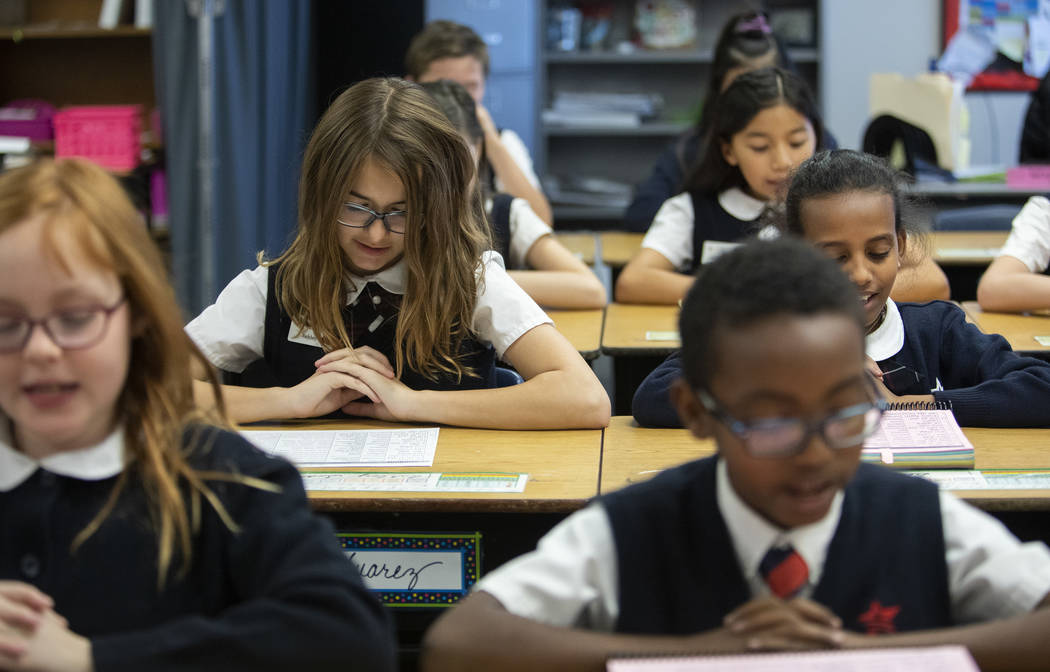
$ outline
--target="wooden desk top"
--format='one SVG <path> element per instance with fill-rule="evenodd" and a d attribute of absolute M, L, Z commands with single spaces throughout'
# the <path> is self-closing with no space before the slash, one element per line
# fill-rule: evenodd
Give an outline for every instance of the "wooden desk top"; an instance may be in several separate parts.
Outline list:
<path fill-rule="evenodd" d="M 601 344 L 602 352 L 611 355 L 653 355 L 668 354 L 680 348 L 680 340 L 647 340 L 646 332 L 677 332 L 678 306 L 665 306 L 618 304 L 614 303 L 607 306 Z"/>
<path fill-rule="evenodd" d="M 602 494 L 654 477 L 660 470 L 713 454 L 715 449 L 713 440 L 696 440 L 685 429 L 650 429 L 638 427 L 630 416 L 615 416 L 605 431 L 600 488 Z M 1050 429 L 1034 429 L 964 428 L 964 432 L 975 447 L 975 468 L 981 470 L 1008 469 L 1050 469 Z M 954 491 L 957 495 L 984 509 L 991 510 L 1050 510 L 1050 490 L 982 490 L 978 491 Z"/>
<path fill-rule="evenodd" d="M 962 200 L 969 199 L 993 198 L 1000 200 L 1022 201 L 1033 195 L 1043 195 L 1047 192 L 1045 188 L 1020 187 L 1008 185 L 1004 182 L 929 182 L 919 181 L 910 187 L 911 192 L 928 198 L 943 198 L 950 197 Z"/>
<path fill-rule="evenodd" d="M 987 265 L 998 256 L 1000 250 L 1009 235 L 1009 231 L 935 231 L 930 234 L 930 249 L 935 261 L 942 265 Z"/>
<path fill-rule="evenodd" d="M 604 263 L 611 267 L 620 268 L 624 266 L 640 248 L 644 234 L 631 232 L 611 231 L 603 232 L 599 235 L 601 247 L 601 256 Z"/>
<path fill-rule="evenodd" d="M 595 310 L 547 310 L 548 316 L 553 320 L 558 331 L 563 334 L 586 361 L 594 360 L 601 352 L 601 338 L 604 316 L 604 309 Z"/>
<path fill-rule="evenodd" d="M 1021 314 L 984 312 L 975 300 L 961 303 L 964 311 L 982 332 L 999 334 L 1005 337 L 1015 351 L 1042 353 L 1050 352 L 1050 346 L 1044 346 L 1035 340 L 1035 336 L 1050 336 L 1050 317 Z"/>
<path fill-rule="evenodd" d="M 602 431 L 596 430 L 525 431 L 487 430 L 441 427 L 433 467 L 387 467 L 341 469 L 345 471 L 371 471 L 503 473 L 528 473 L 528 479 L 524 493 L 334 492 L 309 492 L 310 503 L 316 510 L 328 512 L 351 511 L 379 511 L 402 512 L 412 511 L 533 513 L 569 512 L 580 508 L 597 493 Z M 314 429 L 322 430 L 403 428 L 411 425 L 362 419 L 292 422 L 280 425 L 252 426 L 252 430 L 291 430 Z"/>
<path fill-rule="evenodd" d="M 560 232 L 555 234 L 556 239 L 571 252 L 580 257 L 585 264 L 589 265 L 593 264 L 596 256 L 596 234 L 588 232 L 582 232 L 562 233 Z"/>

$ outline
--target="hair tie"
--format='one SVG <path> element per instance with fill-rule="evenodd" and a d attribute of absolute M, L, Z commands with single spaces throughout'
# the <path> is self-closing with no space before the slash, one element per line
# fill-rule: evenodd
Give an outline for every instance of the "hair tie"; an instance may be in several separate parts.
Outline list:
<path fill-rule="evenodd" d="M 735 33 L 742 34 L 757 32 L 766 35 L 772 34 L 772 30 L 763 14 L 757 14 L 749 20 L 739 22 L 735 29 Z"/>

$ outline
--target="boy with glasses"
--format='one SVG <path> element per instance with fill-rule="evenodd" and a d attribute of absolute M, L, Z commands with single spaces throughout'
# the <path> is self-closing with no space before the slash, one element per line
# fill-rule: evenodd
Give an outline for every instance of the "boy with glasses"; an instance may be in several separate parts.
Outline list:
<path fill-rule="evenodd" d="M 426 638 L 426 670 L 470 668 L 600 670 L 611 655 L 657 653 L 721 653 L 783 649 L 842 648 L 960 643 L 967 645 L 983 669 L 1041 669 L 1050 650 L 1050 553 L 1043 544 L 1021 544 L 998 522 L 925 481 L 860 462 L 861 443 L 876 427 L 884 405 L 865 368 L 864 323 L 855 289 L 835 264 L 801 242 L 783 240 L 748 244 L 705 266 L 684 302 L 680 320 L 684 377 L 673 385 L 672 397 L 686 427 L 697 437 L 714 437 L 719 454 L 671 469 L 649 481 L 610 494 L 562 522 L 541 541 L 537 550 L 492 572 L 479 583 L 477 592 L 437 622 Z M 995 623 L 943 629 L 997 619 Z"/>

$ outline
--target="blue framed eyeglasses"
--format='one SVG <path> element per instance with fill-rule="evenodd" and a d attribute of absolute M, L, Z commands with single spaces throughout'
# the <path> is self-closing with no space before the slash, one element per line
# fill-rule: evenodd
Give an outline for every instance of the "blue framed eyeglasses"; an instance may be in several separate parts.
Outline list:
<path fill-rule="evenodd" d="M 365 206 L 355 203 L 345 202 L 342 207 L 342 211 L 336 220 L 342 225 L 352 228 L 366 229 L 378 218 L 388 232 L 396 234 L 404 234 L 407 223 L 408 212 L 404 210 L 391 211 L 386 213 L 379 213 Z"/>
<path fill-rule="evenodd" d="M 769 418 L 748 422 L 737 420 L 705 390 L 696 390 L 697 398 L 708 412 L 736 436 L 750 455 L 761 458 L 773 458 L 786 457 L 802 452 L 812 436 L 818 433 L 829 447 L 836 450 L 856 447 L 875 431 L 886 408 L 886 402 L 882 399 L 870 378 L 866 378 L 870 400 L 849 406 L 817 420 L 810 421 L 800 418 Z"/>

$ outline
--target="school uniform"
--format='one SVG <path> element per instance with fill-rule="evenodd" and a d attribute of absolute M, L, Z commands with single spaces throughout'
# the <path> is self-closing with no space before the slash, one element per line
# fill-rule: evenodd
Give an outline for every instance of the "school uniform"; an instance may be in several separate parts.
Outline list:
<path fill-rule="evenodd" d="M 186 331 L 212 364 L 225 371 L 241 374 L 253 362 L 264 361 L 277 386 L 291 387 L 308 378 L 315 370 L 313 363 L 325 353 L 311 331 L 302 329 L 290 319 L 280 306 L 274 289 L 274 267 L 261 267 L 243 271 L 230 282 L 213 304 L 186 326 Z M 506 273 L 500 255 L 486 251 L 480 264 L 485 278 L 479 285 L 470 338 L 465 339 L 460 352 L 464 362 L 475 370 L 476 376 L 464 376 L 460 381 L 450 374 L 433 379 L 407 369 L 400 378 L 412 389 L 458 389 L 495 387 L 495 362 L 522 334 L 551 320 Z M 348 276 L 344 321 L 354 346 L 370 345 L 394 362 L 394 333 L 406 280 L 404 260 L 385 270 L 368 276 Z"/>
<path fill-rule="evenodd" d="M 747 237 L 758 233 L 758 222 L 767 204 L 747 194 L 739 188 L 731 188 L 716 195 L 691 192 L 685 192 L 666 201 L 660 208 L 640 246 L 656 251 L 668 260 L 678 272 L 692 274 L 702 263 L 708 263 Z"/>
<path fill-rule="evenodd" d="M 486 202 L 486 210 L 493 236 L 494 248 L 503 258 L 508 269 L 528 269 L 527 256 L 533 245 L 544 236 L 553 234 L 553 229 L 537 215 L 526 200 L 503 193 L 498 193 Z"/>
<path fill-rule="evenodd" d="M 883 382 L 895 395 L 933 395 L 935 401 L 949 405 L 960 425 L 986 427 L 1040 427 L 1050 425 L 1050 405 L 1037 401 L 1050 399 L 1050 364 L 1039 359 L 1017 355 L 1001 335 L 983 333 L 974 325 L 966 321 L 964 312 L 952 303 L 936 301 L 923 304 L 897 303 L 887 299 L 886 313 L 880 326 L 866 337 L 866 354 L 874 360 L 885 374 Z M 635 392 L 632 407 L 633 416 L 642 426 L 680 427 L 681 423 L 669 397 L 670 384 L 683 372 L 679 353 L 674 353 L 649 374 Z M 1017 403 L 1027 399 L 1034 403 Z"/>
<path fill-rule="evenodd" d="M 1013 221 L 1010 234 L 999 255 L 1007 255 L 1022 261 L 1032 273 L 1046 273 L 1050 264 L 1050 200 L 1042 196 L 1034 196 L 1029 199 Z"/>
<path fill-rule="evenodd" d="M 124 430 L 120 428 L 96 446 L 34 460 L 13 448 L 5 417 L 0 421 L 0 579 L 31 583 L 54 599 L 54 610 L 68 620 L 71 631 L 91 639 L 94 669 L 100 672 L 131 670 L 342 670 L 351 658 L 355 669 L 392 670 L 395 666 L 395 645 L 386 615 L 339 548 L 331 524 L 311 513 L 298 472 L 287 461 L 268 457 L 237 435 L 209 427 L 188 458 L 193 469 L 244 475 L 278 486 L 276 491 L 204 478 L 240 530 L 231 532 L 208 502 L 201 499 L 199 528 L 194 537 L 189 572 L 179 576 L 182 560 L 176 551 L 164 588 L 158 588 L 156 535 L 148 511 L 149 495 L 137 475 L 134 461 L 125 466 Z M 74 550 L 70 545 L 102 508 L 124 468 L 132 472 L 111 513 L 88 539 Z M 185 433 L 187 442 L 196 434 L 192 428 Z"/>
<path fill-rule="evenodd" d="M 719 627 L 725 615 L 751 598 L 771 594 L 760 567 L 769 550 L 790 545 L 809 569 L 798 595 L 823 602 L 836 611 L 847 628 L 864 632 L 891 632 L 1004 618 L 1030 612 L 1050 590 L 1050 551 L 1041 543 L 1020 543 L 998 521 L 924 481 L 876 466 L 861 464 L 854 479 L 835 498 L 826 516 L 813 524 L 784 531 L 759 516 L 733 490 L 724 462 L 713 456 L 671 469 L 651 480 L 605 496 L 560 523 L 540 541 L 536 550 L 509 562 L 485 576 L 476 587 L 494 596 L 510 613 L 551 625 L 614 632 L 685 634 Z"/>
<path fill-rule="evenodd" d="M 499 129 L 500 140 L 518 167 L 529 182 L 537 189 L 541 188 L 540 180 L 535 172 L 532 159 L 528 149 L 518 134 L 510 129 Z M 506 185 L 497 178 L 494 184 L 496 191 L 506 191 Z"/>

